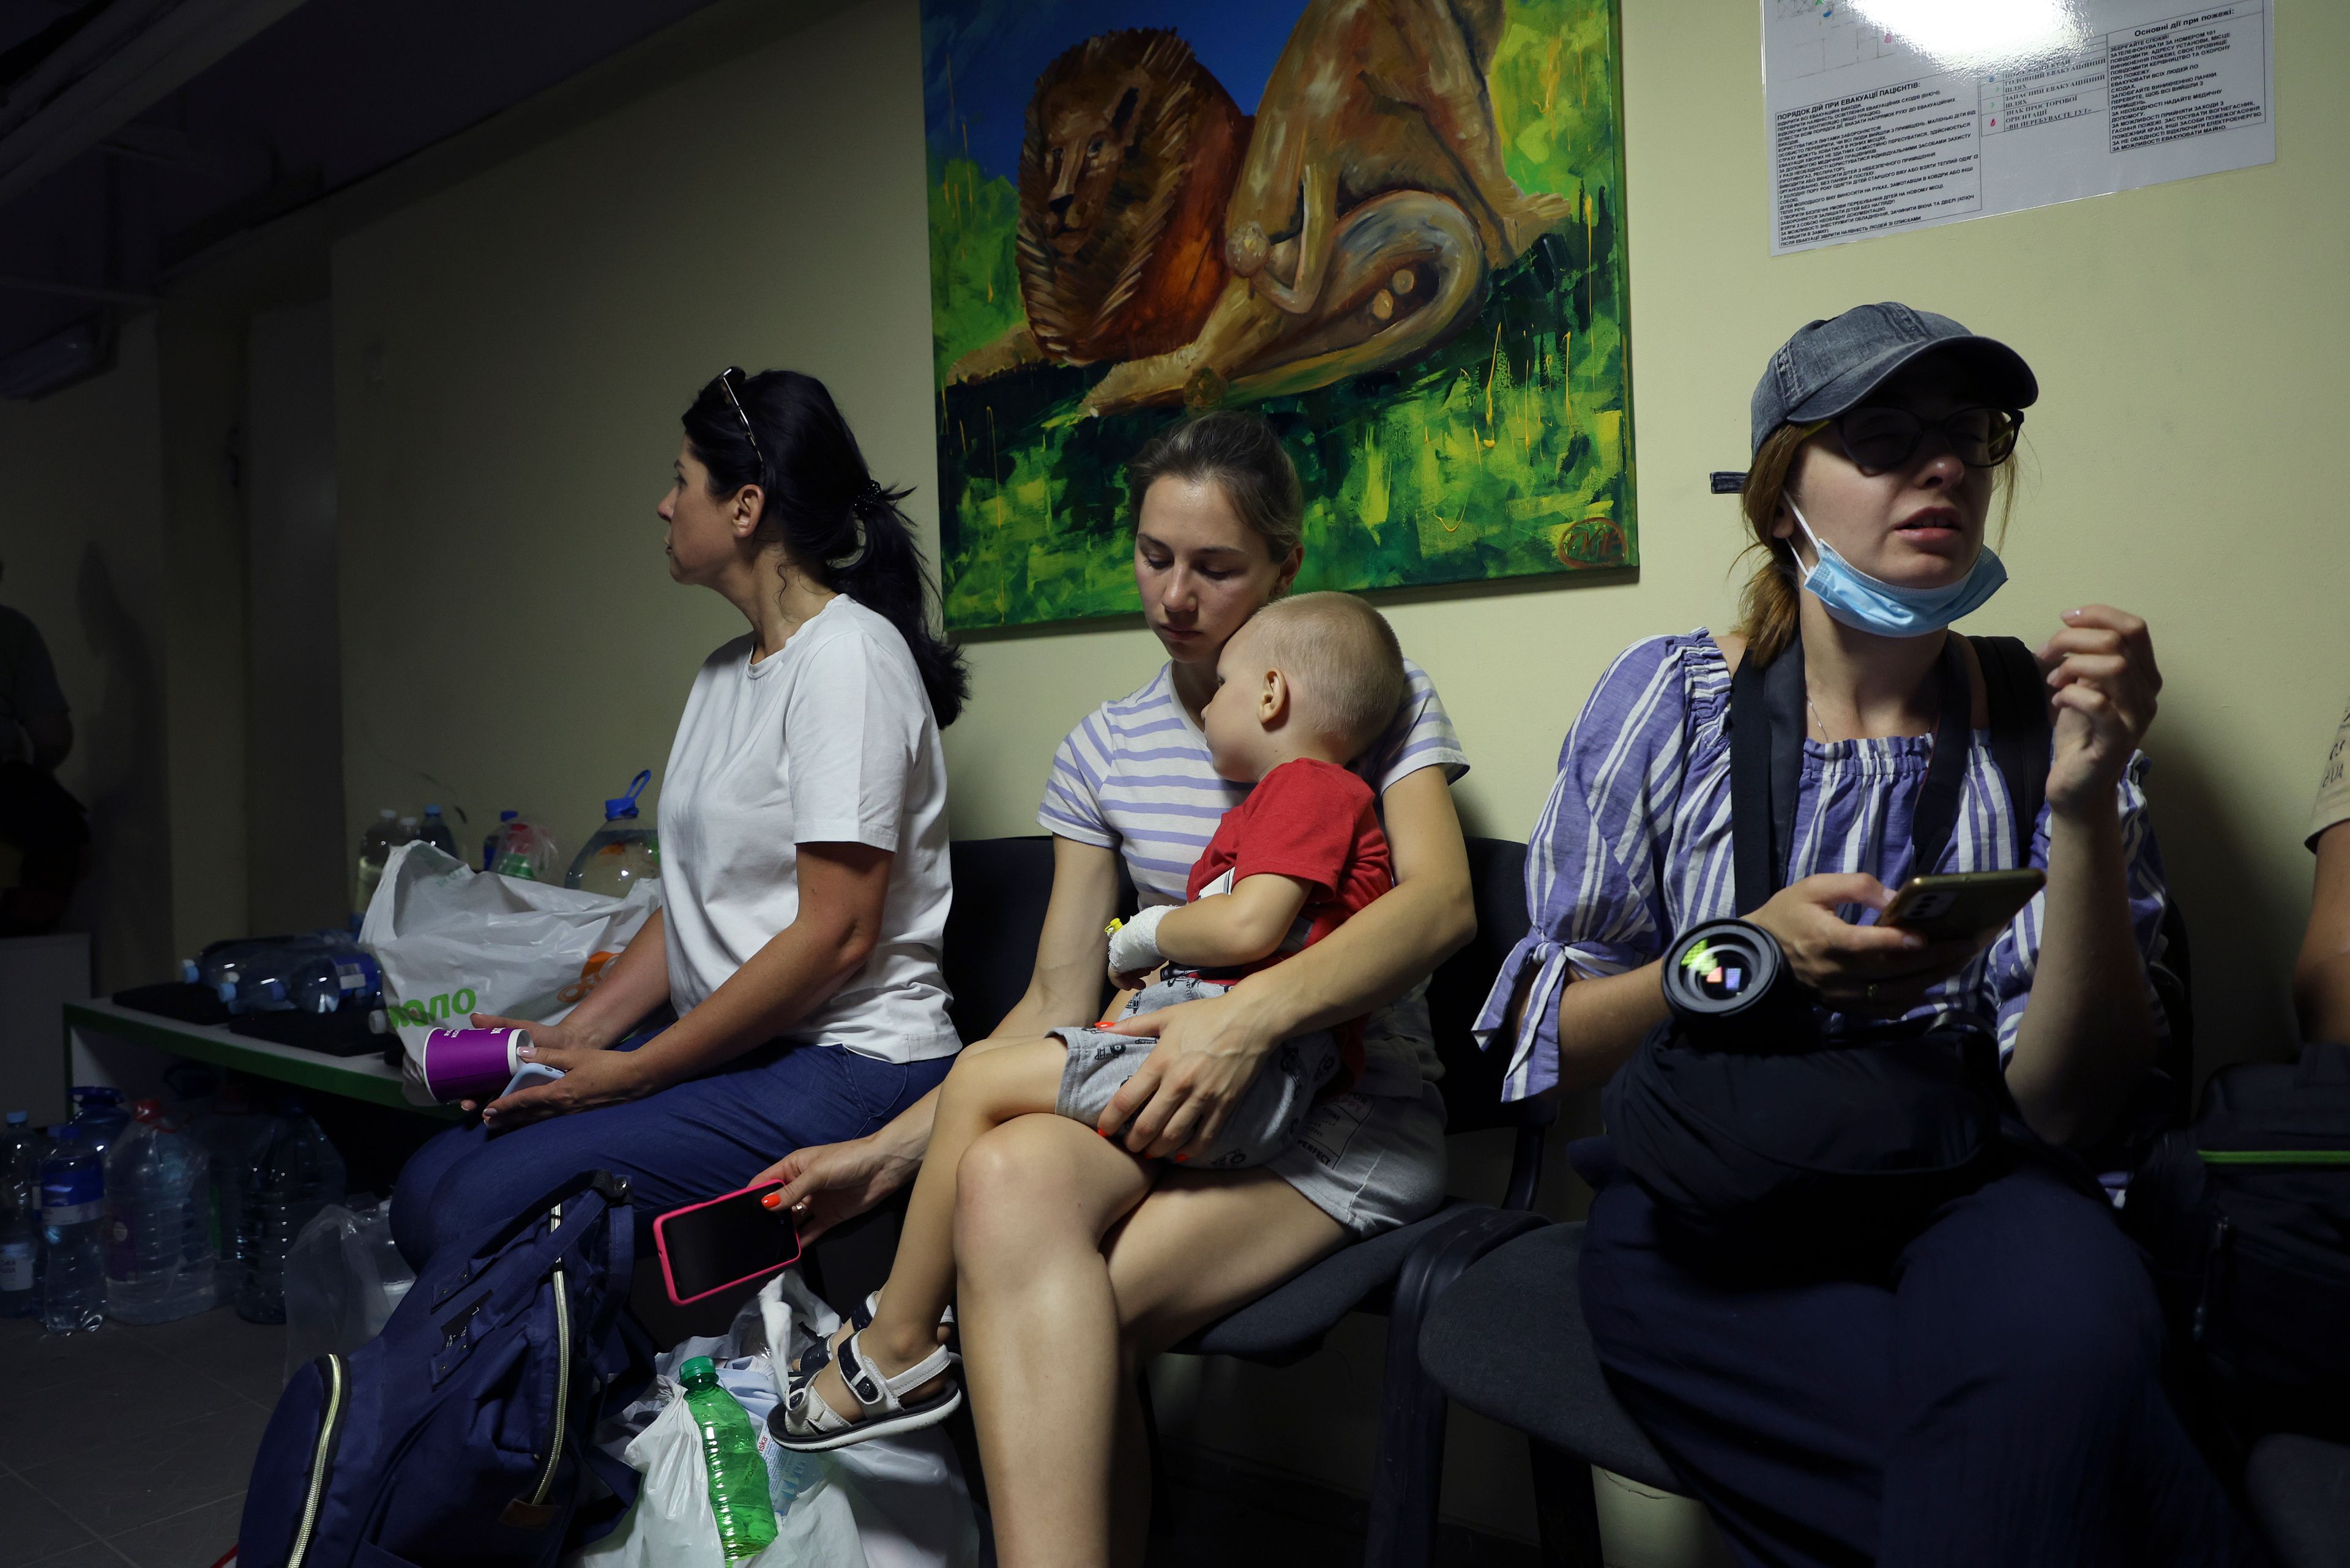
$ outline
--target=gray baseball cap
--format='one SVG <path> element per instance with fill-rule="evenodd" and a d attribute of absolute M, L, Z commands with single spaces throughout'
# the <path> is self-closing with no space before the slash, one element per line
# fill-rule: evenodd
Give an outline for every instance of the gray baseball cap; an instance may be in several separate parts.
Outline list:
<path fill-rule="evenodd" d="M 1856 306 L 1833 318 L 1809 322 L 1773 354 L 1752 396 L 1751 419 L 1752 453 L 1780 424 L 1831 419 L 1856 407 L 1888 378 L 1923 354 L 1937 353 L 1964 364 L 1980 380 L 1986 395 L 2005 408 L 2024 409 L 2037 400 L 2037 380 L 2021 355 L 1996 339 L 1973 334 L 1955 319 L 1888 302 Z"/>

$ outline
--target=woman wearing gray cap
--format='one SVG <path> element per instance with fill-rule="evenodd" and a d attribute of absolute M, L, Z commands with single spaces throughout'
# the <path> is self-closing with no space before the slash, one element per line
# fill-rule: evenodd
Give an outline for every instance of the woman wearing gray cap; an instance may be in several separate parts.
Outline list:
<path fill-rule="evenodd" d="M 1505 966 L 1479 1028 L 1489 1046 L 1508 1043 L 1516 1094 L 1608 1084 L 1608 1140 L 1576 1147 L 1575 1162 L 1597 1189 L 1580 1264 L 1582 1303 L 1612 1386 L 1748 1560 L 1778 1563 L 2215 1563 L 2251 1560 L 2251 1546 L 2159 1386 L 2164 1327 L 2146 1270 L 2072 1155 L 2122 1130 L 2153 1066 L 2164 1024 L 2148 982 L 2167 898 L 2139 780 L 2160 679 L 2143 622 L 2102 605 L 2069 611 L 2033 659 L 1947 633 L 2005 580 L 1984 532 L 2037 384 L 2018 354 L 1944 317 L 1887 303 L 1810 324 L 1773 356 L 1753 398 L 1752 462 L 1740 487 L 1758 566 L 1736 634 L 1655 637 L 1620 655 L 1574 725 L 1528 857 L 1532 930 Z M 1679 936 L 1735 912 L 1765 933 L 1800 991 L 1779 1045 L 1679 1058 L 1741 1090 L 1794 1115 L 1742 1130 L 1757 1147 L 1795 1132 L 1844 1157 L 1825 1133 L 1853 1102 L 1800 1097 L 1830 1057 L 1954 1126 L 1969 1094 L 1992 1107 L 1978 1151 L 1934 1183 L 1888 1186 L 1870 1168 L 1835 1190 L 1907 1203 L 1867 1231 L 1833 1203 L 1806 1210 L 1779 1190 L 1707 1232 L 1704 1201 L 1754 1195 L 1710 1180 L 1703 1162 L 1651 1159 L 1674 1129 L 1648 1113 L 1679 1090 L 1652 1069 L 1677 1043 L 1662 971 Z M 2046 888 L 2010 921 L 1938 940 L 1876 920 L 1910 875 L 2019 867 L 2044 869 Z M 1924 1078 L 1929 1050 L 1980 1073 Z"/>

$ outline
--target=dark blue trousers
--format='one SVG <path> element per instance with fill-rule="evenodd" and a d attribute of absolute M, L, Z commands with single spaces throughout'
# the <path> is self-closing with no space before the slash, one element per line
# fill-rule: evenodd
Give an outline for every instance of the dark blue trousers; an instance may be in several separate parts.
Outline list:
<path fill-rule="evenodd" d="M 2260 1563 L 2261 1555 L 2172 1409 L 2159 1382 L 2166 1329 L 2141 1256 L 2102 1206 L 2039 1168 L 2024 1168 L 1948 1204 L 1905 1246 L 1842 1279 L 1760 1280 L 1715 1272 L 1659 1235 L 1651 1199 L 1628 1177 L 1607 1179 L 1591 1212 L 1580 1269 L 1585 1312 L 1611 1386 L 1721 1524 L 1742 1561 L 1759 1564 L 1882 1565 L 1886 1568 L 2124 1568 Z"/>
<path fill-rule="evenodd" d="M 952 1057 L 906 1065 L 881 1062 L 835 1045 L 774 1046 L 748 1053 L 712 1073 L 637 1101 L 553 1118 L 490 1137 L 478 1124 L 441 1134 L 413 1155 L 399 1179 L 392 1205 L 393 1239 L 404 1258 L 418 1271 L 438 1247 L 513 1217 L 575 1173 L 601 1168 L 630 1179 L 639 1256 L 650 1255 L 651 1220 L 672 1208 L 740 1189 L 773 1163 L 798 1147 L 843 1141 L 873 1132 L 944 1080 Z"/>

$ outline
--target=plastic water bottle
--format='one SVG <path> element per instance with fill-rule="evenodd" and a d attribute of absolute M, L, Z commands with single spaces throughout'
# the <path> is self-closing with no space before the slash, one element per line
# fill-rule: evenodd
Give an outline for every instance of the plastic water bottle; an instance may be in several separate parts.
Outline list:
<path fill-rule="evenodd" d="M 329 1012 L 343 1009 L 364 1011 L 379 1006 L 381 999 L 381 972 L 374 958 L 338 936 L 287 939 L 275 950 L 247 955 L 234 978 L 222 981 L 217 992 L 233 1015 L 275 1011 Z"/>
<path fill-rule="evenodd" d="M 222 982 L 236 981 L 248 962 L 275 950 L 283 939 L 249 937 L 208 944 L 195 958 L 182 961 L 182 978 L 184 983 L 200 985 L 217 993 Z"/>
<path fill-rule="evenodd" d="M 6 1114 L 5 1136 L 0 1136 L 0 1317 L 36 1316 L 40 1309 L 40 1163 L 49 1146 L 47 1140 L 28 1124 L 27 1112 L 13 1111 Z"/>
<path fill-rule="evenodd" d="M 517 819 L 519 813 L 509 809 L 499 813 L 499 826 L 484 836 L 480 868 L 484 873 L 494 870 L 497 857 L 500 852 L 505 826 Z"/>
<path fill-rule="evenodd" d="M 130 1124 L 130 1113 L 122 1107 L 122 1093 L 111 1087 L 85 1085 L 73 1087 L 69 1092 L 77 1111 L 58 1137 L 87 1148 L 101 1159 L 111 1144 Z"/>
<path fill-rule="evenodd" d="M 560 862 L 555 838 L 544 828 L 517 817 L 502 826 L 493 868 L 498 873 L 522 879 L 544 881 L 552 879 Z"/>
<path fill-rule="evenodd" d="M 268 1139 L 248 1175 L 240 1219 L 238 1250 L 244 1271 L 235 1304 L 238 1316 L 255 1323 L 274 1324 L 285 1322 L 283 1277 L 286 1256 L 305 1225 L 325 1206 L 346 1196 L 346 1170 L 342 1158 L 318 1125 L 290 1099 L 272 1121 Z"/>
<path fill-rule="evenodd" d="M 754 1557 L 775 1540 L 779 1529 L 769 1492 L 769 1476 L 761 1450 L 763 1438 L 738 1401 L 718 1384 L 714 1364 L 709 1357 L 688 1358 L 678 1369 L 688 1409 L 700 1432 L 708 1481 L 708 1492 L 725 1558 L 732 1563 Z"/>
<path fill-rule="evenodd" d="M 103 1322 L 105 1279 L 101 1232 L 104 1227 L 103 1171 L 99 1155 L 67 1137 L 68 1127 L 52 1129 L 55 1141 L 41 1165 L 42 1323 L 49 1332 L 63 1334 L 97 1329 Z"/>
<path fill-rule="evenodd" d="M 639 823 L 638 797 L 650 782 L 650 770 L 640 770 L 623 796 L 606 800 L 604 826 L 588 840 L 570 865 L 565 879 L 566 887 L 622 898 L 635 882 L 660 875 L 656 829 Z"/>
<path fill-rule="evenodd" d="M 391 850 L 405 840 L 399 833 L 396 810 L 388 807 L 379 810 L 377 822 L 369 826 L 360 837 L 358 858 L 358 869 L 353 910 L 363 917 L 380 883 Z"/>
<path fill-rule="evenodd" d="M 244 1195 L 253 1179 L 255 1167 L 266 1151 L 273 1131 L 273 1119 L 238 1084 L 231 1081 L 213 1098 L 208 1111 L 190 1127 L 189 1133 L 207 1153 L 209 1167 L 209 1204 L 207 1231 L 214 1260 L 220 1299 L 232 1299 L 242 1285 L 244 1272 L 240 1240 Z"/>
<path fill-rule="evenodd" d="M 131 1127 L 114 1144 L 105 1159 L 107 1313 L 120 1322 L 137 1324 L 161 1324 L 210 1310 L 216 1303 L 216 1280 L 208 1220 L 209 1160 L 204 1148 L 165 1117 L 160 1099 L 140 1100 Z"/>
<path fill-rule="evenodd" d="M 444 819 L 442 805 L 429 803 L 424 808 L 423 817 L 417 829 L 416 837 L 453 858 L 457 857 L 454 836 Z"/>
<path fill-rule="evenodd" d="M 816 1488 L 824 1480 L 822 1466 L 816 1455 L 785 1449 L 775 1476 L 773 1495 L 778 1521 L 786 1518 L 800 1498 Z"/>

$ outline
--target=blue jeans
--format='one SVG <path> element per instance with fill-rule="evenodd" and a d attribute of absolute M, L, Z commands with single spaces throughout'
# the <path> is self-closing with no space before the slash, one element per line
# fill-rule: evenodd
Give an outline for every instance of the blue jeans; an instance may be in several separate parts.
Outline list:
<path fill-rule="evenodd" d="M 2167 1400 L 2159 1377 L 2166 1333 L 2146 1266 L 2108 1210 L 2042 1169 L 2027 1165 L 1949 1203 L 1892 1255 L 1830 1277 L 1753 1277 L 1687 1254 L 1660 1229 L 1648 1194 L 1613 1169 L 1613 1152 L 1575 1161 L 1602 1185 L 1590 1214 L 1580 1269 L 1582 1302 L 1599 1358 L 1618 1397 L 1722 1526 L 1741 1562 L 1751 1564 L 1897 1568 L 2253 1568 L 2261 1554 Z"/>
<path fill-rule="evenodd" d="M 767 1046 L 744 1054 L 708 1075 L 676 1085 L 640 1100 L 551 1118 L 491 1137 L 479 1124 L 442 1133 L 413 1155 L 399 1179 L 392 1208 L 393 1240 L 411 1267 L 420 1270 L 438 1248 L 515 1216 L 574 1174 L 601 1168 L 629 1179 L 639 1256 L 650 1254 L 651 1220 L 676 1207 L 740 1189 L 773 1163 L 798 1147 L 851 1139 L 875 1131 L 944 1080 L 953 1057 L 906 1064 L 881 1062 L 835 1045 Z"/>

